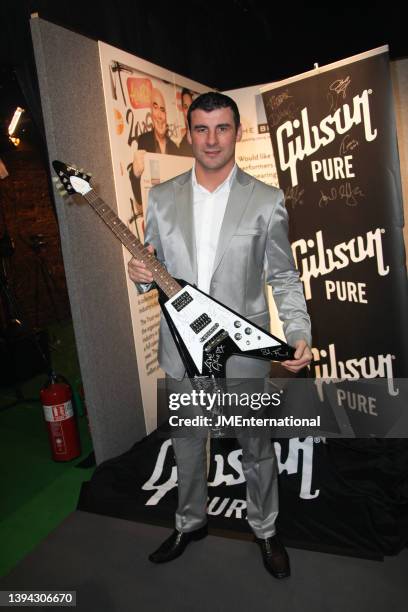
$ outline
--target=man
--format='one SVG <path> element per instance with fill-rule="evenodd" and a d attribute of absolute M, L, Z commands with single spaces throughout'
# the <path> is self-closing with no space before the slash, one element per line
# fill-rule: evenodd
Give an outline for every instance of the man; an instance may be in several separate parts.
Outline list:
<path fill-rule="evenodd" d="M 296 348 L 295 359 L 282 363 L 290 372 L 297 372 L 311 362 L 310 322 L 306 309 L 302 286 L 295 268 L 287 233 L 287 217 L 282 191 L 265 185 L 242 171 L 235 165 L 235 145 L 242 133 L 238 108 L 231 98 L 211 91 L 198 97 L 188 110 L 189 138 L 195 160 L 195 167 L 190 171 L 150 190 L 145 239 L 173 276 L 185 279 L 226 305 L 241 313 L 261 327 L 269 328 L 269 314 L 265 294 L 265 281 L 272 285 L 274 296 L 288 342 Z M 241 437 L 243 471 L 247 482 L 247 509 L 248 521 L 260 546 L 265 567 L 275 578 L 290 576 L 289 557 L 277 537 L 275 523 L 278 512 L 277 467 L 273 446 L 269 439 Z M 178 471 L 178 503 L 175 532 L 148 558 L 156 563 L 169 561 L 182 554 L 189 543 L 207 535 L 206 518 L 207 488 L 205 462 L 205 439 L 176 438 L 172 439 Z M 185 371 L 166 323 L 162 320 L 159 347 L 159 364 L 172 378 L 181 379 Z M 227 363 L 227 377 L 244 378 L 266 377 L 270 366 L 267 361 L 232 356 Z M 132 259 L 128 268 L 130 278 L 137 283 L 144 283 L 142 290 L 148 289 L 153 277 L 144 265 Z"/>
<path fill-rule="evenodd" d="M 183 88 L 181 92 L 181 105 L 184 119 L 185 127 L 182 138 L 179 144 L 179 155 L 188 156 L 193 157 L 192 147 L 188 139 L 188 111 L 191 105 L 193 100 L 191 91 L 187 88 Z"/>
<path fill-rule="evenodd" d="M 142 205 L 141 190 L 140 186 L 141 176 L 144 170 L 144 158 L 145 152 L 175 155 L 179 154 L 177 145 L 169 138 L 167 131 L 168 130 L 165 100 L 159 89 L 153 88 L 151 96 L 151 113 L 153 129 L 140 135 L 138 139 L 138 149 L 135 151 L 132 164 L 129 171 L 129 176 L 137 205 Z"/>

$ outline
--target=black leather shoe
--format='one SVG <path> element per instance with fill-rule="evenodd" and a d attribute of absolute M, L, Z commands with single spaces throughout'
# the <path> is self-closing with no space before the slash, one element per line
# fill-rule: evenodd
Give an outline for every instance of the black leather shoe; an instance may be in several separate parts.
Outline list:
<path fill-rule="evenodd" d="M 174 530 L 170 537 L 165 540 L 158 549 L 149 556 L 149 560 L 154 563 L 163 563 L 168 562 L 182 555 L 185 549 L 190 542 L 200 540 L 208 535 L 208 527 L 206 525 L 201 528 L 190 532 L 181 532 Z"/>
<path fill-rule="evenodd" d="M 264 565 L 268 572 L 278 579 L 288 577 L 290 576 L 290 568 L 289 557 L 283 545 L 279 540 L 276 535 L 270 538 L 262 539 L 256 538 L 255 541 L 260 546 Z"/>

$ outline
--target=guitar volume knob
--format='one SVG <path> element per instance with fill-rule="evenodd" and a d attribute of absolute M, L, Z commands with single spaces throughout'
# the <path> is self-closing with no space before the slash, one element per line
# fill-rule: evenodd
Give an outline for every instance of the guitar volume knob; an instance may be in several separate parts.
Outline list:
<path fill-rule="evenodd" d="M 252 334 L 252 329 L 250 327 L 246 327 L 248 328 L 245 328 L 245 334 L 249 335 Z"/>
<path fill-rule="evenodd" d="M 234 325 L 236 328 L 240 328 L 241 326 L 241 322 L 238 320 L 237 319 L 234 323 Z"/>
<path fill-rule="evenodd" d="M 241 340 L 242 336 L 240 333 L 236 333 L 234 336 L 235 339 L 237 340 Z"/>

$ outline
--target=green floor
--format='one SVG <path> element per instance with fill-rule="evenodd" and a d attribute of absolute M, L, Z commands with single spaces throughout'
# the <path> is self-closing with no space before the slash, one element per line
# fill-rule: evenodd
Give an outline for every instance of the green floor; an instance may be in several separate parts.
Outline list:
<path fill-rule="evenodd" d="M 5 574 L 55 528 L 59 525 L 64 518 L 76 508 L 81 483 L 91 477 L 94 468 L 85 469 L 77 467 L 92 451 L 92 444 L 85 415 L 78 417 L 82 451 L 81 457 L 67 464 L 52 461 L 40 403 L 25 401 L 17 405 L 0 411 L 0 576 Z M 78 387 L 80 375 L 71 321 L 49 327 L 52 362 L 54 369 L 65 376 L 74 388 Z M 38 398 L 40 390 L 46 379 L 46 375 L 40 375 L 22 384 L 22 390 L 24 398 Z M 3 387 L 0 391 L 0 407 L 10 405 L 15 398 L 14 389 Z"/>

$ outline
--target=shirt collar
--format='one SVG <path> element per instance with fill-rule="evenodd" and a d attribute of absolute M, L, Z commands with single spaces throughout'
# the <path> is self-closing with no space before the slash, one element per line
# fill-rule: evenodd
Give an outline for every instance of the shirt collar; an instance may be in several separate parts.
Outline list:
<path fill-rule="evenodd" d="M 202 190 L 207 193 L 215 194 L 216 193 L 226 186 L 230 189 L 233 181 L 235 177 L 237 170 L 237 164 L 235 163 L 231 171 L 224 181 L 212 192 L 209 192 L 207 189 L 197 182 L 196 174 L 195 169 L 195 161 L 192 170 L 192 183 L 193 189 L 197 188 Z"/>

